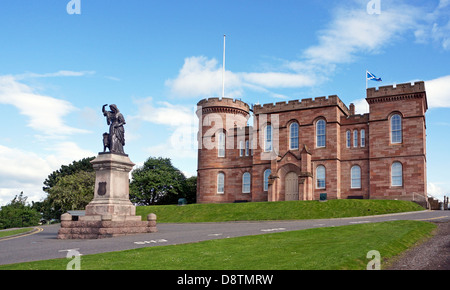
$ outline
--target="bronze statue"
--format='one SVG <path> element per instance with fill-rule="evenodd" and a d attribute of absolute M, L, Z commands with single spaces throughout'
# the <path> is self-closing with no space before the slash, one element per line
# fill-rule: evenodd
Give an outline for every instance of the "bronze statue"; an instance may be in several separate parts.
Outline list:
<path fill-rule="evenodd" d="M 123 125 L 126 124 L 125 120 L 123 116 L 120 112 L 115 104 L 109 106 L 112 111 L 106 111 L 105 108 L 108 104 L 102 106 L 102 111 L 107 120 L 107 124 L 110 126 L 109 133 L 103 133 L 104 153 L 108 147 L 111 153 L 125 154 L 123 147 L 125 144 L 124 129 Z"/>

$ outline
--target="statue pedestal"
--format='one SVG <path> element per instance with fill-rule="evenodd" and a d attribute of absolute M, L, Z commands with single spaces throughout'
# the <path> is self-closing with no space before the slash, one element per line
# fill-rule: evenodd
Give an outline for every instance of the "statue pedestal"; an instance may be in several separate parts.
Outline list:
<path fill-rule="evenodd" d="M 151 214 L 148 216 L 147 221 L 141 221 L 141 217 L 135 215 L 135 206 L 129 201 L 129 173 L 135 165 L 126 154 L 105 153 L 101 153 L 91 162 L 96 172 L 96 177 L 94 193 L 94 198 L 86 207 L 85 216 L 80 216 L 77 221 L 68 213 L 62 215 L 61 220 L 61 228 L 58 234 L 58 239 L 87 239 L 111 237 L 130 234 L 156 232 L 156 216 Z"/>

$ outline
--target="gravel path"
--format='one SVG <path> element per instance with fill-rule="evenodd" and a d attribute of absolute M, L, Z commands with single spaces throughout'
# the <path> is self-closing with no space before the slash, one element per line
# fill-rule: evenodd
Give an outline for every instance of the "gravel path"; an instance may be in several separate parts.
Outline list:
<path fill-rule="evenodd" d="M 444 223 L 435 223 L 438 227 L 435 235 L 425 242 L 407 251 L 398 258 L 389 268 L 391 270 L 450 270 L 450 222 Z"/>

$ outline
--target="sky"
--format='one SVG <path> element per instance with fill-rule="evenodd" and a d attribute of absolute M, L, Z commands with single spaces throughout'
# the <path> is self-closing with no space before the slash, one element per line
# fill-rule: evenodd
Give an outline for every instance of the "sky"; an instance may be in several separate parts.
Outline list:
<path fill-rule="evenodd" d="M 196 175 L 197 163 L 196 135 L 197 129 L 196 104 L 200 99 L 222 96 L 222 80 L 223 35 L 226 34 L 225 96 L 242 100 L 250 104 L 275 102 L 332 95 L 338 95 L 346 104 L 355 103 L 357 113 L 368 112 L 365 101 L 366 69 L 384 80 L 380 83 L 369 81 L 369 87 L 419 81 L 425 81 L 429 109 L 426 114 L 427 134 L 427 165 L 428 193 L 438 198 L 450 194 L 449 164 L 450 96 L 450 0 L 415 1 L 411 0 L 325 0 L 311 1 L 289 0 L 166 0 L 162 1 L 138 0 L 0 0 L 0 205 L 5 205 L 23 191 L 29 202 L 42 200 L 47 196 L 42 190 L 43 182 L 50 173 L 76 160 L 96 155 L 103 150 L 102 134 L 109 130 L 101 111 L 103 104 L 116 104 L 125 118 L 125 151 L 139 167 L 148 157 L 169 157 L 174 165 L 188 176 Z"/>

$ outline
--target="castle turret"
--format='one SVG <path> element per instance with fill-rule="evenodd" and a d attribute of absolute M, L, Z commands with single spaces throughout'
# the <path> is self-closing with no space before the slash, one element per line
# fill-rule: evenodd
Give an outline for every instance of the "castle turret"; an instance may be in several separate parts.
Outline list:
<path fill-rule="evenodd" d="M 250 144 L 251 128 L 246 126 L 250 115 L 250 109 L 248 104 L 239 100 L 235 100 L 228 98 L 208 98 L 200 101 L 197 105 L 197 116 L 199 117 L 198 156 L 197 203 L 225 202 L 233 202 L 237 200 L 251 200 L 251 190 L 241 190 L 243 174 L 247 172 L 251 174 L 251 169 L 252 159 L 250 153 Z"/>

